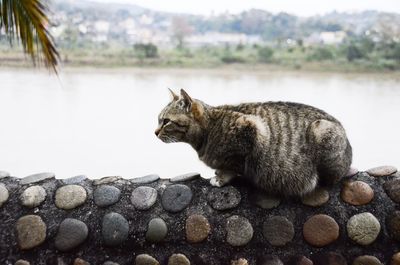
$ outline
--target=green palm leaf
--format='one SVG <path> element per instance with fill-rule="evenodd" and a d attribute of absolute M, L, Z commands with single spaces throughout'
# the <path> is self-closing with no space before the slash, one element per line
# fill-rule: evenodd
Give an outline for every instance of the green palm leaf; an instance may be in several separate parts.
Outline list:
<path fill-rule="evenodd" d="M 0 29 L 3 27 L 11 42 L 16 37 L 20 39 L 25 52 L 31 55 L 33 62 L 44 61 L 45 65 L 55 71 L 58 63 L 59 55 L 52 38 L 48 30 L 49 21 L 46 13 L 48 10 L 43 0 L 0 0 Z"/>

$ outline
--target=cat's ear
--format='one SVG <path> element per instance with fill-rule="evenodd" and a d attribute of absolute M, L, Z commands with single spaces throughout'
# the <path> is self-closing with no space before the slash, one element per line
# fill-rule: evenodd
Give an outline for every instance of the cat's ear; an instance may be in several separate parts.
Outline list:
<path fill-rule="evenodd" d="M 170 92 L 172 99 L 172 101 L 177 101 L 179 98 L 179 96 L 169 88 L 168 89 Z"/>
<path fill-rule="evenodd" d="M 185 109 L 187 109 L 189 112 L 191 109 L 193 101 L 192 99 L 187 93 L 184 89 L 182 89 L 180 90 L 182 99 L 183 100 Z"/>

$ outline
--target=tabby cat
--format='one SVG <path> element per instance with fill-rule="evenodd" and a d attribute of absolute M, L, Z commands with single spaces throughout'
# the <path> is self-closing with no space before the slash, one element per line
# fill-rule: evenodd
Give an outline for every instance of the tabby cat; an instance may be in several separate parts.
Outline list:
<path fill-rule="evenodd" d="M 228 183 L 233 177 L 240 177 L 248 180 L 268 193 L 286 196 L 302 196 L 311 192 L 319 185 L 332 185 L 348 172 L 352 159 L 352 150 L 344 129 L 338 120 L 321 110 L 304 104 L 281 102 L 247 103 L 236 105 L 226 105 L 213 107 L 191 97 L 182 89 L 180 97 L 171 91 L 173 99 L 160 113 L 158 119 L 159 125 L 155 132 L 156 136 L 165 143 L 178 142 L 184 142 L 190 144 L 197 152 L 200 159 L 210 167 L 216 170 L 216 176 L 210 180 L 213 186 L 222 186 Z"/>

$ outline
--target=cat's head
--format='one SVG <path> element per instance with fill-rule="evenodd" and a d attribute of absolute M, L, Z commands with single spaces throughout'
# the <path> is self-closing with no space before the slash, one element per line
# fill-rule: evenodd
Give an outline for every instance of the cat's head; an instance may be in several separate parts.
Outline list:
<path fill-rule="evenodd" d="M 204 133 L 207 122 L 206 105 L 197 99 L 192 99 L 182 88 L 181 90 L 180 97 L 171 90 L 172 100 L 161 112 L 158 117 L 158 127 L 155 131 L 156 136 L 164 142 L 166 143 L 179 142 L 195 143 Z"/>

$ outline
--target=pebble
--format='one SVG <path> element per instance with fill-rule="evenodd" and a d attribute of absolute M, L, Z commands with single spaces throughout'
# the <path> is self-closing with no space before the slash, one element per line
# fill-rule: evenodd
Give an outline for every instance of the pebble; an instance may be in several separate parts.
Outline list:
<path fill-rule="evenodd" d="M 280 205 L 281 201 L 278 197 L 274 197 L 269 195 L 264 191 L 255 191 L 254 193 L 250 194 L 250 199 L 254 204 L 263 209 L 272 209 Z"/>
<path fill-rule="evenodd" d="M 202 241 L 206 239 L 208 236 L 211 230 L 210 225 L 207 219 L 207 218 L 202 215 L 200 215 L 194 214 L 196 215 L 191 215 L 187 218 L 186 223 L 186 237 L 188 242 L 193 243 L 197 243 Z"/>
<path fill-rule="evenodd" d="M 109 177 L 104 177 L 100 179 L 97 179 L 93 181 L 93 185 L 97 186 L 100 185 L 113 183 L 123 178 L 119 177 L 120 176 L 107 176 Z"/>
<path fill-rule="evenodd" d="M 140 186 L 133 190 L 131 197 L 131 202 L 134 206 L 137 209 L 142 210 L 146 210 L 152 207 L 153 206 L 157 199 L 157 190 L 151 187 L 144 186 Z"/>
<path fill-rule="evenodd" d="M 263 225 L 263 235 L 272 246 L 283 246 L 293 240 L 294 234 L 294 228 L 292 223 L 286 218 L 282 216 L 274 216 L 265 221 Z"/>
<path fill-rule="evenodd" d="M 85 189 L 81 186 L 77 185 L 66 185 L 57 189 L 55 197 L 55 203 L 57 207 L 63 209 L 68 210 L 73 209 L 85 203 L 87 197 L 87 193 Z"/>
<path fill-rule="evenodd" d="M 288 265 L 313 265 L 313 262 L 311 260 L 304 256 L 296 256 L 292 258 L 288 263 Z"/>
<path fill-rule="evenodd" d="M 19 259 L 21 260 L 17 260 L 14 265 L 30 265 L 30 262 L 26 261 L 27 260 L 23 260 Z"/>
<path fill-rule="evenodd" d="M 354 176 L 359 173 L 358 169 L 351 167 L 348 172 L 347 171 L 346 177 L 350 177 Z"/>
<path fill-rule="evenodd" d="M 304 223 L 303 228 L 303 235 L 305 240 L 311 245 L 317 247 L 322 247 L 327 245 L 335 241 L 339 236 L 339 227 L 336 221 L 331 217 L 327 215 L 323 214 L 318 214 L 311 217 Z"/>
<path fill-rule="evenodd" d="M 168 186 L 163 193 L 161 199 L 162 205 L 164 209 L 170 212 L 177 212 L 181 211 L 187 207 L 190 203 L 192 199 L 193 195 L 191 190 L 188 186 L 181 184 L 175 184 Z"/>
<path fill-rule="evenodd" d="M 18 244 L 21 250 L 26 250 L 31 249 L 41 244 L 45 241 L 47 228 L 41 217 L 36 215 L 27 215 L 18 219 L 16 224 L 17 238 Z"/>
<path fill-rule="evenodd" d="M 395 253 L 393 256 L 392 256 L 390 265 L 400 265 L 400 252 Z"/>
<path fill-rule="evenodd" d="M 314 265 L 346 265 L 348 264 L 346 260 L 341 254 L 334 252 L 321 252 L 317 253 L 312 256 L 312 260 Z"/>
<path fill-rule="evenodd" d="M 394 239 L 400 242 L 400 211 L 394 211 L 396 212 L 392 213 L 388 220 L 388 228 L 393 239 Z"/>
<path fill-rule="evenodd" d="M 46 192 L 44 188 L 40 186 L 36 185 L 37 186 L 31 186 L 24 190 L 20 197 L 21 203 L 23 205 L 30 208 L 36 207 L 40 205 L 46 198 Z"/>
<path fill-rule="evenodd" d="M 122 243 L 127 239 L 129 231 L 129 224 L 127 220 L 121 215 L 114 212 L 106 214 L 103 218 L 102 225 L 102 235 L 105 245 L 110 246 L 116 246 Z"/>
<path fill-rule="evenodd" d="M 394 202 L 399 203 L 400 203 L 400 179 L 394 179 L 392 180 L 386 181 L 383 186 L 385 190 L 388 195 Z"/>
<path fill-rule="evenodd" d="M 148 184 L 156 181 L 160 179 L 160 176 L 155 174 L 150 174 L 152 175 L 147 175 L 142 177 L 136 178 L 131 179 L 130 181 L 135 184 Z"/>
<path fill-rule="evenodd" d="M 189 173 L 177 176 L 170 179 L 170 181 L 174 183 L 177 182 L 181 182 L 194 180 L 200 177 L 200 174 L 195 172 L 191 172 L 193 173 Z"/>
<path fill-rule="evenodd" d="M 259 264 L 266 265 L 284 265 L 282 261 L 277 256 L 273 255 L 266 255 L 261 258 L 261 263 Z"/>
<path fill-rule="evenodd" d="M 353 216 L 348 220 L 347 225 L 347 232 L 349 237 L 355 242 L 361 245 L 368 245 L 375 241 L 378 236 L 380 232 L 381 227 L 379 222 L 374 215 L 368 212 L 357 214 Z"/>
<path fill-rule="evenodd" d="M 110 261 L 107 261 L 102 264 L 104 265 L 120 265 L 118 263 Z M 139 264 L 137 263 L 136 263 L 134 264 Z"/>
<path fill-rule="evenodd" d="M 229 217 L 227 220 L 226 228 L 227 232 L 226 240 L 230 245 L 235 246 L 242 246 L 247 244 L 252 239 L 253 235 L 253 228 L 250 222 L 244 217 L 236 215 Z"/>
<path fill-rule="evenodd" d="M 77 184 L 82 182 L 83 181 L 87 179 L 87 176 L 85 175 L 77 175 L 79 176 L 70 177 L 72 178 L 63 179 L 62 181 L 63 183 L 68 185 L 73 184 Z"/>
<path fill-rule="evenodd" d="M 208 193 L 207 198 L 208 201 L 213 208 L 217 210 L 225 210 L 234 208 L 238 206 L 241 200 L 241 195 L 239 191 L 235 188 L 232 186 L 227 186 L 220 188 L 216 187 L 212 188 L 210 192 Z"/>
<path fill-rule="evenodd" d="M 20 184 L 23 185 L 35 183 L 46 180 L 50 179 L 54 179 L 55 178 L 55 174 L 54 173 L 46 172 L 45 173 L 41 173 L 30 175 L 20 180 Z"/>
<path fill-rule="evenodd" d="M 329 193 L 326 189 L 322 188 L 319 187 L 312 192 L 306 195 L 301 199 L 303 204 L 308 206 L 317 207 L 322 205 L 328 202 L 330 197 L 329 194 Z"/>
<path fill-rule="evenodd" d="M 73 265 L 90 265 L 90 263 L 82 259 L 78 258 L 77 257 L 74 261 Z"/>
<path fill-rule="evenodd" d="M 190 265 L 190 261 L 189 260 L 185 255 L 181 254 L 173 254 L 168 260 L 168 265 Z"/>
<path fill-rule="evenodd" d="M 381 177 L 388 176 L 397 172 L 397 168 L 393 166 L 378 166 L 380 167 L 375 167 L 367 170 L 366 172 L 370 175 L 376 177 Z"/>
<path fill-rule="evenodd" d="M 159 263 L 156 259 L 151 256 L 147 254 L 141 254 L 137 256 L 136 255 L 135 261 L 135 265 L 159 265 Z"/>
<path fill-rule="evenodd" d="M 0 183 L 0 206 L 1 208 L 3 204 L 8 200 L 9 196 L 9 192 L 5 185 L 2 183 Z"/>
<path fill-rule="evenodd" d="M 376 257 L 367 255 L 363 255 L 365 256 L 360 256 L 355 259 L 352 264 L 353 265 L 383 265 Z"/>
<path fill-rule="evenodd" d="M 10 176 L 10 173 L 5 171 L 0 171 L 0 179 L 5 178 Z"/>
<path fill-rule="evenodd" d="M 146 240 L 150 242 L 159 242 L 163 241 L 166 236 L 168 232 L 168 228 L 167 225 L 163 219 L 159 218 L 152 218 L 154 219 L 150 220 L 146 234 Z"/>
<path fill-rule="evenodd" d="M 88 229 L 87 225 L 83 222 L 76 219 L 68 218 L 63 220 L 60 225 L 57 234 L 55 238 L 55 246 L 58 250 L 63 251 L 68 251 L 78 246 L 83 243 L 86 239 L 88 235 Z"/>
<path fill-rule="evenodd" d="M 95 204 L 100 207 L 104 207 L 112 205 L 119 201 L 121 196 L 121 190 L 116 187 L 107 185 L 103 185 L 98 187 L 94 190 L 94 191 L 93 195 Z"/>
<path fill-rule="evenodd" d="M 231 261 L 231 265 L 249 265 L 247 260 L 242 258 L 240 259 Z"/>
<path fill-rule="evenodd" d="M 341 196 L 342 200 L 352 205 L 358 206 L 368 204 L 374 197 L 374 192 L 370 185 L 362 181 L 354 181 L 350 182 L 346 182 L 341 192 Z"/>

